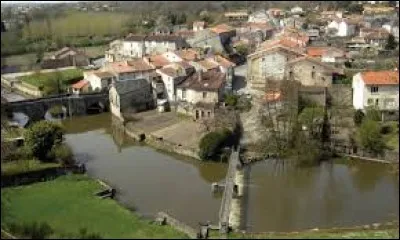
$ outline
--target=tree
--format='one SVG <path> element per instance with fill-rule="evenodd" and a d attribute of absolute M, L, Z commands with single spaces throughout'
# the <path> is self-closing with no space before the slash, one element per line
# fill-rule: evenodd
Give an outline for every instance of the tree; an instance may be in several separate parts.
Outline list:
<path fill-rule="evenodd" d="M 249 49 L 247 45 L 243 44 L 240 44 L 236 46 L 236 50 L 239 54 L 243 56 L 247 56 L 249 52 Z"/>
<path fill-rule="evenodd" d="M 235 95 L 231 94 L 227 94 L 225 97 L 225 100 L 224 100 L 227 105 L 230 106 L 234 107 L 236 106 L 238 101 L 238 97 Z"/>
<path fill-rule="evenodd" d="M 61 125 L 53 122 L 45 121 L 40 121 L 35 123 L 26 131 L 25 136 L 25 142 L 26 146 L 31 149 L 33 155 L 40 160 L 43 161 L 54 160 L 49 158 L 49 154 L 52 148 L 56 145 L 61 144 L 63 140 L 64 130 Z"/>
<path fill-rule="evenodd" d="M 229 130 L 225 128 L 225 129 L 218 131 L 208 133 L 200 140 L 199 147 L 199 155 L 202 160 L 215 159 L 221 148 L 228 139 L 232 134 L 233 133 Z"/>
<path fill-rule="evenodd" d="M 380 132 L 380 128 L 379 123 L 370 119 L 365 119 L 358 130 L 358 139 L 360 144 L 367 150 L 373 153 L 374 154 L 382 154 L 383 151 L 386 147 L 381 134 Z"/>
<path fill-rule="evenodd" d="M 395 41 L 395 37 L 391 34 L 389 34 L 385 48 L 387 50 L 392 50 L 396 49 L 398 43 Z"/>
<path fill-rule="evenodd" d="M 360 126 L 365 116 L 365 115 L 362 110 L 359 109 L 355 111 L 353 119 L 356 126 Z"/>
<path fill-rule="evenodd" d="M 381 120 L 381 116 L 379 110 L 374 107 L 367 107 L 366 110 L 366 118 L 371 120 L 374 121 L 379 121 Z"/>
<path fill-rule="evenodd" d="M 348 12 L 352 14 L 362 14 L 362 13 L 364 9 L 362 5 L 362 4 L 355 3 L 351 3 L 347 8 Z"/>

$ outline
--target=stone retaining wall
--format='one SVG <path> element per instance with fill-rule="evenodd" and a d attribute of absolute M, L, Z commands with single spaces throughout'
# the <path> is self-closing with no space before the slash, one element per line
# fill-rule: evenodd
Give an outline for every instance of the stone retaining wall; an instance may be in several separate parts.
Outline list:
<path fill-rule="evenodd" d="M 167 224 L 172 226 L 178 230 L 183 232 L 189 236 L 190 238 L 195 239 L 197 238 L 197 231 L 191 227 L 185 224 L 174 218 L 168 214 L 164 212 L 159 212 L 157 215 L 158 218 L 163 218 L 165 219 Z"/>
<path fill-rule="evenodd" d="M 167 141 L 158 139 L 158 138 L 150 134 L 146 135 L 145 142 L 155 148 L 166 151 L 171 152 L 190 157 L 196 159 L 201 160 L 199 156 L 198 155 L 198 149 L 194 149 L 192 148 L 186 147 Z"/>

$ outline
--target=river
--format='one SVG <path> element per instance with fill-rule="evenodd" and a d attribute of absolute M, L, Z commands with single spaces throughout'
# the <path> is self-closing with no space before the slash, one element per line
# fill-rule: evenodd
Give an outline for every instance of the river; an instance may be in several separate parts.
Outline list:
<path fill-rule="evenodd" d="M 246 220 L 247 231 L 293 231 L 302 229 L 353 226 L 398 219 L 399 201 L 399 189 L 398 178 L 388 174 L 387 166 L 378 164 L 362 164 L 326 163 L 318 167 L 303 169 L 284 168 L 267 162 L 261 162 L 252 166 L 249 181 Z M 221 199 L 211 194 L 211 183 L 222 180 L 226 174 L 227 166 L 219 163 L 205 163 L 179 156 L 163 153 L 120 137 L 116 130 L 112 130 L 110 115 L 106 113 L 98 115 L 77 117 L 63 121 L 67 131 L 66 139 L 79 159 L 85 162 L 90 176 L 102 179 L 117 189 L 117 199 L 125 206 L 147 216 L 162 211 L 167 211 L 178 219 L 194 227 L 198 227 L 198 222 L 210 221 L 216 224 Z"/>

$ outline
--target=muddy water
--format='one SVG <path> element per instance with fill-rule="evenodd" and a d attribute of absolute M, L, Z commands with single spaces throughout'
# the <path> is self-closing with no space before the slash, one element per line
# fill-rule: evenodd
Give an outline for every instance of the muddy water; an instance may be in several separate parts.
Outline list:
<path fill-rule="evenodd" d="M 337 162 L 333 164 L 326 163 L 316 168 L 296 170 L 265 162 L 260 162 L 252 166 L 249 177 L 246 220 L 248 231 L 290 231 L 302 229 L 360 225 L 389 220 L 398 219 L 399 201 L 399 189 L 398 178 L 389 175 L 383 165 L 371 164 L 360 164 L 350 165 Z M 211 183 L 222 180 L 226 173 L 226 166 L 222 164 L 202 163 L 198 161 L 160 152 L 145 146 L 136 145 L 123 137 L 117 129 L 111 127 L 111 121 L 109 113 L 91 116 L 77 117 L 63 121 L 68 133 L 66 139 L 79 159 L 86 162 L 89 175 L 102 179 L 117 189 L 119 202 L 130 208 L 134 208 L 144 215 L 151 215 L 160 211 L 167 211 L 180 220 L 196 228 L 199 222 L 210 221 L 216 224 L 221 199 L 211 194 Z"/>

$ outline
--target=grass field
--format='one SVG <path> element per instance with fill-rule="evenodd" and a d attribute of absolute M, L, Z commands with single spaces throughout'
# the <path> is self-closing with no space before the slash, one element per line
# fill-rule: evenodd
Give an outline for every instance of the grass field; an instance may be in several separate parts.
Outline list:
<path fill-rule="evenodd" d="M 59 80 L 61 89 L 63 89 L 73 83 L 77 81 L 81 78 L 83 78 L 83 71 L 79 69 L 68 69 L 63 71 L 55 72 L 42 73 L 40 72 L 29 75 L 19 77 L 19 79 L 25 82 L 41 89 L 47 94 L 57 93 L 57 80 Z"/>
<path fill-rule="evenodd" d="M 79 229 L 86 228 L 89 233 L 98 233 L 103 238 L 186 238 L 185 234 L 181 233 L 169 226 L 160 226 L 153 224 L 146 220 L 141 219 L 129 210 L 122 207 L 115 201 L 111 199 L 100 199 L 93 194 L 102 189 L 100 184 L 84 175 L 71 175 L 57 178 L 56 180 L 19 187 L 2 189 L 1 192 L 1 197 L 7 201 L 4 205 L 5 219 L 2 224 L 7 230 L 7 226 L 14 222 L 20 223 L 36 221 L 41 222 L 46 222 L 51 226 L 54 231 L 52 238 L 78 233 Z"/>
<path fill-rule="evenodd" d="M 390 125 L 392 130 L 389 134 L 384 135 L 384 138 L 387 145 L 397 151 L 399 151 L 399 139 L 398 126 L 397 128 L 398 122 L 389 122 L 385 124 L 388 125 Z"/>
<path fill-rule="evenodd" d="M 2 175 L 12 175 L 34 171 L 45 170 L 43 169 L 59 167 L 61 165 L 58 163 L 43 163 L 37 160 L 16 160 L 18 161 L 2 162 L 1 165 L 1 171 Z"/>
<path fill-rule="evenodd" d="M 52 19 L 48 23 L 44 20 L 38 21 L 33 21 L 29 26 L 25 26 L 23 30 L 23 37 L 27 37 L 30 36 L 34 38 L 40 38 L 50 34 L 55 38 L 59 38 L 71 36 L 97 36 L 116 35 L 122 33 L 124 29 L 124 25 L 133 17 L 128 14 L 113 12 L 80 12 L 72 10 L 67 12 L 64 16 Z"/>

